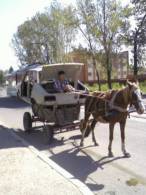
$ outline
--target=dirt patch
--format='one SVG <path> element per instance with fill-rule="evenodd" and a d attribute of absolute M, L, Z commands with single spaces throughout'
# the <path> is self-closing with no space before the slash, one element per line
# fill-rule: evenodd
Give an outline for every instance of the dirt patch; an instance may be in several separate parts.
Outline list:
<path fill-rule="evenodd" d="M 139 183 L 137 179 L 133 178 L 132 178 L 128 180 L 127 179 L 126 184 L 129 186 L 135 186 L 139 184 L 137 183 Z"/>

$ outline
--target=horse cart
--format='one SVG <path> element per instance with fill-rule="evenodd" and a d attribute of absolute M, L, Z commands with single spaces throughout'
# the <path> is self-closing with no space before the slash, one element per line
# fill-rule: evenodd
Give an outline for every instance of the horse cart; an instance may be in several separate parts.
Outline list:
<path fill-rule="evenodd" d="M 45 65 L 29 70 L 26 74 L 19 88 L 19 96 L 24 100 L 31 104 L 32 112 L 33 113 L 27 112 L 24 113 L 23 120 L 24 130 L 29 133 L 33 128 L 33 124 L 37 122 L 41 122 L 43 131 L 48 143 L 51 143 L 55 131 L 69 130 L 79 127 L 80 121 L 80 113 L 81 107 L 85 101 L 85 96 L 84 94 L 88 93 L 88 89 L 78 80 L 80 76 L 82 69 L 83 64 L 79 63 L 65 63 L 61 64 L 55 64 Z M 57 75 L 59 71 L 64 71 L 69 84 L 76 90 L 71 92 L 63 92 L 59 93 L 55 90 L 54 85 L 55 80 L 57 80 L 58 75 Z"/>

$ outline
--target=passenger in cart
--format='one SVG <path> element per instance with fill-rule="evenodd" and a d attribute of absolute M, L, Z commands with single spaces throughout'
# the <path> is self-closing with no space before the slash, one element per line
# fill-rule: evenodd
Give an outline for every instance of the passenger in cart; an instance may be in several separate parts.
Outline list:
<path fill-rule="evenodd" d="M 66 92 L 70 92 L 75 91 L 75 88 L 71 85 L 70 84 L 68 80 L 66 78 L 65 72 L 63 71 L 59 71 L 58 74 L 58 78 L 59 79 L 55 80 L 54 87 L 56 91 L 61 93 Z"/>

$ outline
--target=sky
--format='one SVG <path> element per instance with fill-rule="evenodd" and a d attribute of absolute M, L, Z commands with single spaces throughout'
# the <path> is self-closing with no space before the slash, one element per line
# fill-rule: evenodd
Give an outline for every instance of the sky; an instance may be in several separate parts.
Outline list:
<path fill-rule="evenodd" d="M 45 8 L 49 6 L 51 2 L 51 0 L 0 0 L 0 69 L 7 70 L 12 65 L 14 69 L 17 69 L 19 64 L 15 55 L 14 51 L 12 47 L 11 42 L 13 35 L 17 30 L 17 27 L 21 24 L 27 19 L 30 18 L 38 12 L 42 12 Z M 65 6 L 73 2 L 75 2 L 75 0 L 58 0 Z M 126 3 L 130 0 L 124 0 Z"/>
<path fill-rule="evenodd" d="M 10 66 L 12 66 L 16 69 L 18 65 L 18 62 L 11 44 L 11 42 L 13 35 L 17 30 L 17 27 L 21 24 L 27 19 L 32 17 L 37 11 L 42 12 L 45 8 L 49 6 L 51 2 L 51 0 L 0 0 L 0 69 L 7 70 L 5 69 L 9 69 Z M 72 2 L 72 0 L 59 0 L 65 5 L 66 5 Z"/>

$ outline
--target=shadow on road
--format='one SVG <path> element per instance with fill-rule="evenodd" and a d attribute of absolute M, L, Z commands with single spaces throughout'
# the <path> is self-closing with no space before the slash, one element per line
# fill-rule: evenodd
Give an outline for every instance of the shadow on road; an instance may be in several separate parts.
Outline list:
<path fill-rule="evenodd" d="M 29 143 L 39 150 L 40 151 L 46 150 L 51 148 L 55 148 L 56 147 L 65 145 L 68 140 L 69 139 L 64 139 L 64 137 L 58 138 L 56 138 L 56 136 L 53 138 L 52 143 L 48 145 L 48 140 L 46 136 L 46 134 L 44 134 L 43 130 L 43 126 L 38 126 L 40 127 L 34 127 L 32 131 L 30 133 L 23 131 L 25 130 L 20 129 L 16 129 L 15 132 L 18 135 L 23 138 Z M 69 138 L 70 142 L 73 142 L 71 141 L 76 140 L 81 138 L 81 137 L 80 133 L 79 135 L 73 136 Z M 55 135 L 57 135 L 59 132 L 60 131 L 55 131 Z"/>
<path fill-rule="evenodd" d="M 35 131 L 33 131 L 29 134 L 25 132 L 20 129 L 18 129 L 16 133 L 16 131 L 14 132 L 23 138 L 29 143 L 35 147 L 39 150 L 47 150 L 51 153 L 51 157 L 49 157 L 59 165 L 69 172 L 76 178 L 87 184 L 86 185 L 93 191 L 99 191 L 105 188 L 104 182 L 99 180 L 98 183 L 91 178 L 90 175 L 96 171 L 98 175 L 98 170 L 102 170 L 106 168 L 105 166 L 110 163 L 124 158 L 125 157 L 121 156 L 114 158 L 110 158 L 107 156 L 101 158 L 97 161 L 93 160 L 91 156 L 87 154 L 82 152 L 81 149 L 73 144 L 71 149 L 66 148 L 66 149 L 61 150 L 58 152 L 54 152 L 54 148 L 56 148 L 59 146 L 64 146 L 67 142 L 67 140 L 61 139 L 62 140 L 54 139 L 53 143 L 49 146 L 44 144 L 44 135 L 42 131 L 41 130 Z M 3 138 L 3 134 L 4 134 L 6 130 L 7 132 L 12 130 L 4 127 L 3 127 L 1 128 L 0 129 L 0 148 L 1 148 L 24 147 L 19 140 L 14 144 L 12 140 L 11 141 L 11 136 L 8 134 L 6 141 Z M 71 137 L 68 141 L 72 143 L 74 139 L 80 139 L 80 135 L 76 135 Z"/>
<path fill-rule="evenodd" d="M 77 178 L 84 182 L 86 182 L 87 186 L 93 191 L 98 191 L 103 189 L 104 188 L 104 184 L 100 184 L 96 183 L 97 182 L 90 178 L 90 174 L 91 174 L 96 171 L 103 169 L 104 169 L 104 165 L 111 163 L 111 162 L 119 160 L 124 158 L 125 157 L 121 156 L 113 158 L 112 159 L 107 156 L 103 157 L 97 161 L 95 161 L 88 155 L 81 155 L 80 150 L 79 148 L 74 148 L 70 150 L 66 150 L 57 154 L 53 154 L 50 158 L 73 175 Z M 91 180 L 90 184 L 89 181 L 89 180 Z"/>
<path fill-rule="evenodd" d="M 69 172 L 77 178 L 84 182 L 85 182 L 88 176 L 92 173 L 97 170 L 97 165 L 90 156 L 88 156 L 77 154 L 81 151 L 77 148 L 75 149 L 67 150 L 55 155 L 51 156 L 51 159 L 54 161 Z M 88 180 L 87 184 L 89 188 L 93 191 L 98 191 L 103 189 L 104 187 L 104 185 L 102 184 L 98 184 L 94 181 L 90 182 Z"/>
<path fill-rule="evenodd" d="M 22 101 L 16 97 L 0 97 L 0 108 L 6 108 L 17 109 L 27 107 L 28 107 L 30 106 L 26 103 Z"/>
<path fill-rule="evenodd" d="M 85 183 L 92 191 L 98 191 L 103 189 L 104 185 L 103 181 L 99 181 L 99 183 L 98 183 L 91 178 L 90 177 L 91 173 L 98 172 L 98 170 L 104 170 L 106 165 L 110 164 L 111 162 L 119 160 L 125 158 L 122 156 L 117 157 L 113 158 L 110 158 L 107 156 L 101 158 L 97 161 L 94 161 L 90 155 L 83 153 L 82 153 L 81 149 L 73 144 L 71 149 L 63 149 L 63 151 L 57 153 L 53 150 L 59 146 L 64 146 L 68 143 L 66 139 L 54 139 L 52 144 L 48 145 L 44 144 L 44 135 L 42 131 L 41 130 L 33 131 L 30 134 L 26 133 L 20 129 L 15 132 L 21 137 L 28 141 L 28 142 L 40 151 L 47 150 L 51 153 L 51 157 L 49 157 L 59 165 L 69 172 L 78 179 Z M 81 135 L 77 134 L 69 138 L 69 142 L 73 143 L 75 139 L 80 139 Z M 88 146 L 91 147 L 93 146 Z"/>
<path fill-rule="evenodd" d="M 67 150 L 56 155 L 54 153 L 51 159 L 68 171 L 77 178 L 84 182 L 85 182 L 88 175 L 93 172 L 97 170 L 97 167 L 93 160 L 88 156 L 82 156 L 78 155 L 78 152 L 81 151 L 77 148 L 73 148 L 72 150 Z M 17 138 L 13 137 L 10 132 L 11 131 L 15 132 L 15 130 L 14 129 L 10 129 L 3 126 L 0 126 L 0 149 L 5 149 L 21 147 L 25 147 L 20 140 L 17 140 Z M 20 129 L 20 131 L 16 133 L 22 137 L 25 137 L 25 140 L 30 141 L 30 145 L 32 145 L 36 146 L 36 142 L 39 141 L 39 146 L 40 142 L 40 138 L 43 139 L 42 135 L 42 132 L 37 131 L 32 132 L 32 134 L 27 134 L 21 131 Z M 102 190 L 104 187 L 104 185 L 102 184 L 98 184 L 95 182 L 88 182 L 87 184 L 90 189 L 94 191 Z M 51 144 L 51 147 L 55 147 L 64 144 L 63 140 L 54 140 L 53 144 Z M 46 146 L 42 149 L 49 149 L 49 146 Z M 35 141 L 33 143 L 32 141 L 35 137 Z"/>
<path fill-rule="evenodd" d="M 5 127 L 0 125 L 0 149 L 16 148 L 17 147 L 24 147 L 24 146 L 21 141 L 16 139 L 17 138 L 12 137 L 11 133 L 9 132 L 14 130 L 10 129 L 9 129 Z"/>

